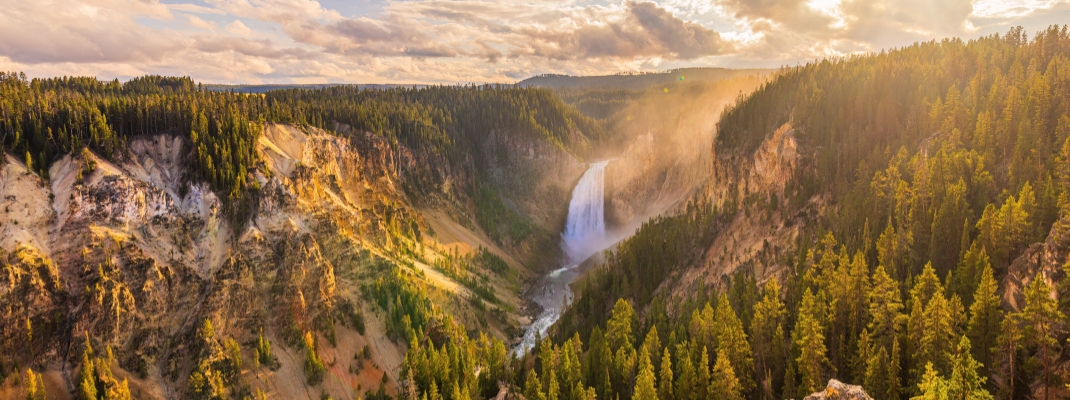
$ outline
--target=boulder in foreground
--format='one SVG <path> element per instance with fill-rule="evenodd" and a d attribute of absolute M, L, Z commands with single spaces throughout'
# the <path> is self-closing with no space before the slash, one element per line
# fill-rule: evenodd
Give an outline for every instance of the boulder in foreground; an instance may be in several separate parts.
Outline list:
<path fill-rule="evenodd" d="M 873 400 L 864 390 L 861 386 L 845 384 L 835 379 L 830 379 L 826 388 L 822 391 L 816 392 L 804 398 L 804 400 Z"/>

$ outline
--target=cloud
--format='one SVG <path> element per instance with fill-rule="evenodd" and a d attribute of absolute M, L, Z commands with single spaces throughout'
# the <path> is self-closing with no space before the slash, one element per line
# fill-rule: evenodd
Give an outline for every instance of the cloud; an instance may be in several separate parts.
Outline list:
<path fill-rule="evenodd" d="M 170 10 L 188 13 L 199 14 L 203 14 L 226 15 L 223 11 L 217 9 L 189 3 L 182 3 L 180 4 L 168 4 L 166 5 Z"/>
<path fill-rule="evenodd" d="M 1063 0 L 979 0 L 974 3 L 974 15 L 983 18 L 1011 18 L 1027 16 L 1039 10 L 1047 10 L 1067 2 Z"/>
<path fill-rule="evenodd" d="M 190 14 L 187 14 L 186 16 L 189 22 L 190 26 L 211 31 L 214 31 L 216 27 L 211 23 L 206 21 L 198 16 Z"/>
<path fill-rule="evenodd" d="M 156 60 L 181 45 L 160 31 L 151 29 L 137 22 L 134 18 L 148 18 L 160 20 L 173 19 L 169 9 L 155 1 L 116 1 L 86 1 L 71 5 L 32 1 L 0 2 L 0 54 L 16 62 L 30 63 L 63 62 L 91 63 L 100 62 L 135 62 L 141 60 Z"/>
<path fill-rule="evenodd" d="M 459 54 L 455 49 L 443 43 L 427 32 L 426 26 L 415 21 L 393 18 L 383 21 L 378 21 L 367 18 L 342 20 L 320 28 L 329 37 L 328 41 L 317 43 L 329 51 L 345 54 L 363 54 L 383 56 L 438 57 L 452 57 Z"/>
<path fill-rule="evenodd" d="M 652 3 L 634 3 L 629 3 L 629 8 L 633 16 L 648 34 L 652 37 L 659 47 L 682 59 L 692 59 L 702 56 L 722 54 L 729 44 L 722 39 L 719 33 L 692 22 L 684 21 Z"/>
<path fill-rule="evenodd" d="M 722 54 L 731 49 L 733 44 L 723 39 L 719 33 L 692 22 L 682 20 L 653 3 L 627 2 L 622 9 L 591 9 L 578 12 L 561 19 L 554 27 L 535 24 L 512 28 L 510 38 L 505 44 L 512 47 L 511 57 L 531 56 L 562 60 L 605 59 L 633 59 L 639 57 L 651 57 L 686 60 L 705 56 Z"/>
<path fill-rule="evenodd" d="M 189 75 L 199 80 L 214 82 L 298 82 L 325 81 L 425 83 L 509 82 L 539 73 L 600 74 L 688 66 L 770 67 L 892 47 L 951 36 L 972 37 L 1005 29 L 1017 23 L 1036 25 L 1064 20 L 1070 10 L 1066 0 L 540 0 L 361 0 L 373 7 L 340 11 L 314 0 L 194 0 L 178 4 L 164 4 L 157 0 L 25 0 L 0 3 L 0 69 L 18 69 L 34 76 L 83 74 L 123 78 L 147 73 Z"/>
<path fill-rule="evenodd" d="M 208 53 L 234 52 L 248 56 L 267 59 L 277 59 L 301 57 L 306 57 L 310 55 L 308 50 L 297 48 L 278 49 L 272 41 L 266 39 L 258 40 L 253 40 L 244 38 L 220 37 L 207 36 L 196 39 L 193 45 L 194 49 Z"/>
<path fill-rule="evenodd" d="M 915 42 L 948 37 L 972 36 L 974 29 L 970 19 L 973 15 L 972 0 L 716 0 L 722 14 L 753 34 L 756 39 L 746 45 L 739 54 L 740 58 L 794 61 L 804 61 L 827 56 L 836 56 L 908 45 Z"/>
<path fill-rule="evenodd" d="M 252 30 L 239 20 L 235 20 L 229 24 L 225 26 L 226 31 L 234 35 L 241 36 L 249 36 L 252 34 Z"/>

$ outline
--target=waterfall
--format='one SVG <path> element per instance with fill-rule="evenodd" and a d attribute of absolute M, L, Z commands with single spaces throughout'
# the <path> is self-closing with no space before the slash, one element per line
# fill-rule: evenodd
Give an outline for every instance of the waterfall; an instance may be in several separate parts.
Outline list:
<path fill-rule="evenodd" d="M 565 229 L 562 235 L 562 246 L 567 258 L 565 265 L 543 276 L 529 294 L 530 298 L 542 308 L 542 312 L 525 329 L 525 333 L 521 341 L 513 350 L 514 354 L 522 355 L 535 345 L 536 336 L 545 337 L 550 326 L 558 320 L 564 308 L 573 298 L 569 286 L 579 275 L 579 270 L 575 267 L 596 252 L 611 244 L 607 241 L 604 216 L 604 172 L 608 161 L 591 164 L 574 189 L 572 195 Z"/>
<path fill-rule="evenodd" d="M 604 173 L 608 160 L 597 163 L 592 163 L 573 190 L 565 230 L 562 236 L 564 248 L 569 258 L 569 265 L 579 264 L 605 244 L 604 193 Z"/>

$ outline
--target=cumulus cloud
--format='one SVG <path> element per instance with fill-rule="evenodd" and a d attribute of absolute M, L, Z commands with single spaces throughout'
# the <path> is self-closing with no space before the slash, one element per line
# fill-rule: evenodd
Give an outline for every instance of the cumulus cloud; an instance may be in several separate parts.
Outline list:
<path fill-rule="evenodd" d="M 415 21 L 393 17 L 383 22 L 367 18 L 347 19 L 317 28 L 324 33 L 327 41 L 311 42 L 322 46 L 327 50 L 346 54 L 365 54 L 383 56 L 442 57 L 452 57 L 458 54 L 454 48 L 441 42 L 431 34 L 427 33 L 427 27 Z"/>
<path fill-rule="evenodd" d="M 167 52 L 174 50 L 178 43 L 157 31 L 139 24 L 134 18 L 151 18 L 159 20 L 168 20 L 174 17 L 165 6 L 153 1 L 143 1 L 100 0 L 82 2 L 73 6 L 48 2 L 24 1 L 3 2 L 0 7 L 0 53 L 13 61 L 31 63 L 54 62 L 74 62 L 81 63 L 104 62 L 132 62 L 158 59 Z"/>
<path fill-rule="evenodd" d="M 215 26 L 211 23 L 206 21 L 198 16 L 197 15 L 187 14 L 186 16 L 189 22 L 190 26 L 211 31 L 215 31 Z"/>
<path fill-rule="evenodd" d="M 529 26 L 516 29 L 517 40 L 510 44 L 515 47 L 514 54 L 545 57 L 561 60 L 650 57 L 678 59 L 692 59 L 703 56 L 723 54 L 726 50 L 731 48 L 731 44 L 722 39 L 719 33 L 692 22 L 685 21 L 652 3 L 627 2 L 625 13 L 618 15 L 607 15 L 601 20 L 575 19 L 564 25 L 549 29 L 539 26 Z"/>
<path fill-rule="evenodd" d="M 352 10 L 335 10 L 315 0 L 196 0 L 168 5 L 155 0 L 27 0 L 0 3 L 0 68 L 24 70 L 34 76 L 82 74 L 125 77 L 147 73 L 191 75 L 200 80 L 223 82 L 298 82 L 325 81 L 429 83 L 512 81 L 540 73 L 603 74 L 672 66 L 776 66 L 819 58 L 905 45 L 918 41 L 954 36 L 969 37 L 1020 21 L 1040 21 L 1038 17 L 1070 8 L 1065 0 L 547 0 L 376 0 L 375 10 L 351 15 Z"/>
<path fill-rule="evenodd" d="M 234 20 L 234 21 L 226 25 L 225 29 L 230 33 L 234 35 L 241 36 L 249 36 L 252 34 L 252 30 L 239 20 Z"/>
<path fill-rule="evenodd" d="M 740 56 L 761 59 L 805 60 L 826 56 L 835 56 L 907 45 L 914 42 L 949 37 L 971 36 L 976 29 L 970 19 L 974 17 L 972 0 L 715 0 L 722 15 L 731 19 L 751 33 L 756 39 L 745 48 Z"/>
<path fill-rule="evenodd" d="M 270 59 L 292 58 L 309 56 L 309 51 L 301 48 L 278 48 L 272 41 L 267 39 L 255 40 L 243 38 L 206 36 L 195 40 L 193 46 L 194 49 L 208 53 L 212 53 L 231 52 L 259 58 Z"/>

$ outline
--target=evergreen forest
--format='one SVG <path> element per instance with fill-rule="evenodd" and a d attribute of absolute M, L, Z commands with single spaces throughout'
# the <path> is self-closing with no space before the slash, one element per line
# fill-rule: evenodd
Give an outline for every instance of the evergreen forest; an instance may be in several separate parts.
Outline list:
<path fill-rule="evenodd" d="M 503 393 L 527 400 L 617 400 L 798 399 L 823 390 L 830 378 L 859 385 L 874 399 L 1056 399 L 1070 397 L 1070 72 L 1070 30 L 1055 26 L 1030 36 L 1019 28 L 969 41 L 949 39 L 785 68 L 722 112 L 712 153 L 714 168 L 741 168 L 780 127 L 791 126 L 800 160 L 782 188 L 753 188 L 746 182 L 709 182 L 670 212 L 650 219 L 574 283 L 575 300 L 531 352 L 517 356 L 503 339 L 463 325 L 435 301 L 412 266 L 371 253 L 357 254 L 370 277 L 356 290 L 367 307 L 383 317 L 385 335 L 405 348 L 395 393 L 368 391 L 365 397 L 434 400 L 488 399 Z M 137 136 L 171 132 L 188 143 L 189 182 L 205 182 L 223 199 L 232 222 L 245 224 L 262 189 L 253 174 L 264 167 L 255 147 L 267 123 L 320 128 L 340 136 L 346 127 L 370 133 L 420 154 L 420 161 L 465 171 L 473 177 L 461 201 L 495 243 L 517 246 L 537 229 L 482 175 L 490 163 L 478 149 L 494 131 L 530 135 L 580 160 L 605 145 L 624 141 L 612 132 L 622 104 L 657 92 L 552 90 L 502 85 L 370 90 L 347 86 L 273 90 L 260 94 L 210 91 L 188 78 L 148 76 L 124 82 L 75 77 L 31 80 L 16 72 L 0 74 L 0 138 L 5 150 L 46 181 L 55 160 L 88 150 L 114 161 L 128 157 L 127 143 Z M 210 320 L 200 320 L 180 338 L 190 361 L 183 394 L 191 398 L 265 398 L 241 379 L 242 370 L 277 370 L 279 361 L 262 333 L 250 344 L 217 334 Z M 740 219 L 797 229 L 789 250 L 767 258 L 766 265 L 723 271 L 707 255 L 723 243 L 718 239 Z M 503 310 L 501 297 L 488 283 L 492 277 L 514 280 L 504 259 L 481 247 L 468 257 L 450 253 L 427 264 L 468 288 L 471 308 Z M 132 399 L 129 383 L 113 376 L 114 351 L 87 334 L 68 357 L 77 366 L 77 399 Z M 306 383 L 320 384 L 332 365 L 323 356 L 336 322 L 364 333 L 366 318 L 349 303 L 329 308 L 330 329 L 295 329 L 282 344 L 299 350 Z M 40 374 L 0 357 L 0 376 L 19 375 L 30 395 L 44 397 Z M 405 181 L 409 196 L 423 195 L 419 181 Z"/>

